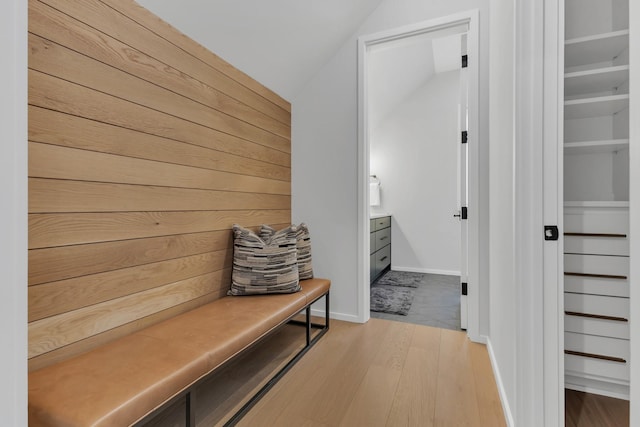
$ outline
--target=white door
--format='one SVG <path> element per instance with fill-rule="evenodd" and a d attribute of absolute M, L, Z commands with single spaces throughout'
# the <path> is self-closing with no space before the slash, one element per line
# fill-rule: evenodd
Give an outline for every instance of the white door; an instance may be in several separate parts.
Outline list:
<path fill-rule="evenodd" d="M 468 223 L 467 219 L 468 211 L 468 108 L 468 75 L 466 48 L 466 33 L 461 36 L 461 58 L 460 81 L 459 127 L 458 152 L 458 175 L 459 185 L 458 204 L 456 216 L 460 220 L 461 234 L 460 285 L 461 294 L 460 299 L 460 311 L 461 329 L 466 330 L 468 325 L 468 308 L 467 304 L 468 282 Z"/>

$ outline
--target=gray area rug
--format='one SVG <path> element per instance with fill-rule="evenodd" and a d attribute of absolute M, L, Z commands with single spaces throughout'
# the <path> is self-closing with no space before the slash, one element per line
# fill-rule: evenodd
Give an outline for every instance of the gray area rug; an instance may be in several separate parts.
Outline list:
<path fill-rule="evenodd" d="M 404 287 L 397 285 L 393 286 L 385 285 L 385 286 L 415 291 L 408 314 L 401 315 L 383 312 L 371 312 L 371 317 L 386 319 L 456 330 L 460 330 L 460 280 L 459 276 L 417 273 L 407 273 L 390 271 L 378 280 L 371 288 L 372 290 L 378 283 L 383 283 L 387 275 L 398 276 L 398 274 L 407 276 L 420 277 L 421 281 L 413 281 L 419 285 L 415 288 Z"/>
<path fill-rule="evenodd" d="M 413 289 L 396 286 L 376 285 L 371 286 L 370 293 L 370 310 L 372 311 L 393 314 L 406 316 L 410 310 L 414 294 Z"/>
<path fill-rule="evenodd" d="M 419 273 L 396 271 L 389 271 L 373 284 L 377 285 L 398 286 L 406 287 L 417 288 L 420 283 L 424 282 L 424 273 Z"/>

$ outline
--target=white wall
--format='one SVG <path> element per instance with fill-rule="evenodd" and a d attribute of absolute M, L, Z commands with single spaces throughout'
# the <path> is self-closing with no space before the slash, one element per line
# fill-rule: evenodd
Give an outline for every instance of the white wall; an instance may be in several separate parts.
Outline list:
<path fill-rule="evenodd" d="M 357 302 L 357 167 L 358 161 L 357 138 L 357 37 L 418 22 L 441 17 L 472 9 L 480 9 L 480 131 L 480 165 L 486 165 L 488 161 L 488 151 L 485 145 L 488 139 L 488 8 L 489 0 L 468 0 L 453 2 L 449 0 L 385 0 L 317 73 L 292 99 L 292 169 L 293 221 L 307 221 L 312 233 L 323 238 L 314 239 L 314 271 L 320 276 L 332 278 L 332 311 L 335 316 L 356 321 L 358 311 Z M 480 248 L 481 260 L 480 278 L 481 334 L 488 333 L 488 248 Z M 487 242 L 488 222 L 488 203 L 479 205 L 481 240 Z M 484 166 L 480 182 L 481 193 L 480 200 L 488 200 L 488 168 Z"/>
<path fill-rule="evenodd" d="M 27 1 L 12 0 L 6 3 L 0 18 L 0 49 L 6 61 L 0 69 L 0 80 L 3 86 L 0 101 L 0 138 L 2 142 L 2 154 L 0 158 L 0 195 L 3 207 L 0 211 L 0 268 L 3 280 L 0 286 L 0 335 L 3 341 L 0 353 L 0 416 L 2 426 L 27 426 L 27 420 L 27 193 L 27 113 L 26 109 L 27 97 Z"/>
<path fill-rule="evenodd" d="M 451 71 L 435 75 L 406 99 L 370 132 L 370 171 L 381 180 L 381 205 L 371 211 L 391 213 L 393 217 L 392 248 L 392 269 L 397 270 L 460 275 L 460 243 L 461 235 L 460 222 L 452 216 L 457 204 L 457 186 L 458 110 L 460 83 L 460 71 Z"/>
<path fill-rule="evenodd" d="M 518 283 L 515 279 L 514 214 L 514 112 L 514 4 L 513 0 L 491 0 L 490 67 L 490 127 L 491 131 L 490 154 L 490 281 L 491 285 L 490 302 L 491 306 L 489 344 L 495 364 L 496 378 L 502 397 L 508 401 L 510 407 L 516 403 L 516 326 L 517 322 L 516 301 Z"/>

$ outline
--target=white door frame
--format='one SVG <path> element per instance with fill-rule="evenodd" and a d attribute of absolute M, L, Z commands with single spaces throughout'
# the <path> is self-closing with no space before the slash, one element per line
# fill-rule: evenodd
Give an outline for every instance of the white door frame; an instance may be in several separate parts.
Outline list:
<path fill-rule="evenodd" d="M 515 265 L 517 318 L 516 326 L 516 398 L 512 405 L 515 409 L 515 424 L 525 426 L 564 426 L 563 359 L 563 325 L 560 311 L 563 305 L 560 272 L 562 268 L 562 241 L 544 241 L 544 225 L 558 225 L 562 231 L 562 191 L 561 187 L 562 159 L 561 89 L 564 63 L 561 59 L 562 51 L 559 39 L 563 39 L 559 0 L 545 0 L 541 2 L 517 0 L 515 4 L 515 136 L 514 140 L 515 218 Z"/>
<path fill-rule="evenodd" d="M 479 164 L 479 71 L 479 10 L 470 10 L 461 13 L 409 25 L 369 35 L 358 38 L 358 217 L 358 321 L 363 323 L 369 320 L 370 315 L 369 274 L 369 174 L 369 135 L 367 77 L 368 48 L 374 45 L 464 24 L 469 25 L 467 45 L 469 62 L 468 68 L 469 78 L 469 215 L 468 223 L 469 235 L 468 329 L 467 333 L 471 340 L 478 342 L 484 342 L 486 338 L 480 335 L 479 283 Z"/>
<path fill-rule="evenodd" d="M 544 0 L 544 12 L 538 12 L 536 26 L 541 29 L 535 33 L 545 41 L 539 43 L 543 50 L 535 60 L 544 63 L 541 72 L 542 80 L 536 80 L 543 85 L 542 114 L 542 128 L 543 135 L 541 163 L 537 169 L 543 174 L 539 181 L 542 185 L 543 225 L 557 225 L 560 231 L 559 242 L 544 242 L 542 264 L 543 284 L 542 307 L 535 307 L 534 311 L 542 309 L 543 385 L 544 425 L 555 426 L 564 426 L 565 415 L 564 402 L 564 303 L 563 216 L 564 207 L 563 184 L 564 178 L 563 151 L 564 65 L 564 0 Z M 537 347 L 539 342 L 531 344 Z"/>
<path fill-rule="evenodd" d="M 468 221 L 464 219 L 462 214 L 464 209 L 468 206 L 468 144 L 462 143 L 463 137 L 463 132 L 467 132 L 468 118 L 468 79 L 468 67 L 460 69 L 459 103 L 458 120 L 457 160 L 458 166 L 457 171 L 458 175 L 457 198 L 457 215 L 459 215 L 459 221 L 461 234 L 460 257 L 460 286 L 462 287 L 463 283 L 468 284 Z M 460 327 L 466 331 L 468 328 L 468 295 L 460 294 Z M 460 53 L 466 55 L 466 34 L 460 37 L 464 47 L 464 52 Z"/>

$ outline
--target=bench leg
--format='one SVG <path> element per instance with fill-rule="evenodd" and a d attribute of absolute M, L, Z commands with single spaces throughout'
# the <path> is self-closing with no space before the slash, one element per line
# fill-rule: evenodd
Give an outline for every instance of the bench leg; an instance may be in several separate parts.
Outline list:
<path fill-rule="evenodd" d="M 311 342 L 311 309 L 309 305 L 306 309 L 306 319 L 305 323 L 306 329 L 306 346 L 309 346 Z"/>
<path fill-rule="evenodd" d="M 185 398 L 186 400 L 186 418 L 185 422 L 187 427 L 195 427 L 195 389 L 193 389 L 187 393 Z"/>
<path fill-rule="evenodd" d="M 326 329 L 329 329 L 330 317 L 329 315 L 330 311 L 330 294 L 328 291 L 325 297 L 325 325 Z"/>

